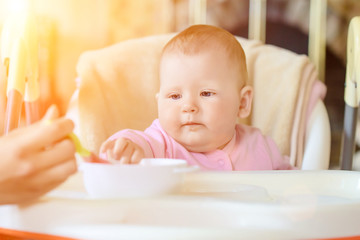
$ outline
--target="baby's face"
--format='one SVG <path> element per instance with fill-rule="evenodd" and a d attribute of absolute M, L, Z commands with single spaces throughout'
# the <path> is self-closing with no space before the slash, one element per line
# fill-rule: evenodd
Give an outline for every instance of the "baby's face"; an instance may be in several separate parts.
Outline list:
<path fill-rule="evenodd" d="M 160 89 L 158 97 L 158 113 L 160 123 L 166 132 L 187 149 L 194 152 L 205 152 L 223 148 L 231 139 L 235 132 L 235 127 L 240 105 L 240 98 L 239 73 L 228 60 L 227 56 L 212 51 L 207 52 L 190 56 L 180 54 L 166 54 L 163 58 L 160 68 Z"/>

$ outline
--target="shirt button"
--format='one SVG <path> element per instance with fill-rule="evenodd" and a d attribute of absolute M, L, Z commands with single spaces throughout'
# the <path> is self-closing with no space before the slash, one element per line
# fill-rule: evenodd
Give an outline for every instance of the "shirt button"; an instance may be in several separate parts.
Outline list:
<path fill-rule="evenodd" d="M 221 160 L 218 160 L 218 165 L 220 166 L 224 166 L 224 164 L 225 164 L 223 160 L 219 159 Z"/>

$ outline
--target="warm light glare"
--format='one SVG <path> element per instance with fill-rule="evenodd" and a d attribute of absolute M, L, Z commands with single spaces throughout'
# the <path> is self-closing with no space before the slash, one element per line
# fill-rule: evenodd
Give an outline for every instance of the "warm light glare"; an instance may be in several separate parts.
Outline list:
<path fill-rule="evenodd" d="M 29 0 L 8 0 L 6 3 L 6 8 L 10 14 L 14 13 L 16 14 L 21 13 L 25 13 L 27 10 L 29 6 Z"/>

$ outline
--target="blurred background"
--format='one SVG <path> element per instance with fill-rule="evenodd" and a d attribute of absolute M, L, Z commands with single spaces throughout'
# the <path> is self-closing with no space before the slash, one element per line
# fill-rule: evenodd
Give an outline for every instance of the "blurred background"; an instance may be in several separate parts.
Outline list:
<path fill-rule="evenodd" d="M 120 41 L 132 38 L 179 31 L 189 26 L 189 0 L 44 0 L 29 0 L 36 14 L 36 22 L 39 34 L 39 73 L 41 88 L 41 100 L 42 112 L 51 104 L 56 103 L 60 108 L 62 113 L 65 113 L 70 99 L 76 87 L 76 65 L 80 54 L 87 50 L 102 48 Z M 332 140 L 331 165 L 337 165 L 340 153 L 341 135 L 344 111 L 344 100 L 343 102 L 346 59 L 346 49 L 347 31 L 350 20 L 354 16 L 360 15 L 360 0 L 328 0 L 327 11 L 327 41 L 325 81 L 328 90 L 325 102 L 329 115 L 332 132 Z M 276 45 L 290 50 L 300 54 L 308 54 L 308 40 L 310 0 L 267 0 L 266 43 Z M 249 0 L 207 0 L 207 23 L 221 27 L 238 36 L 247 37 L 249 12 Z M 0 32 L 7 14 L 24 5 L 25 0 L 0 0 Z M 3 119 L 6 103 L 6 84 L 4 80 L 4 66 L 0 65 L 0 81 L 0 132 L 3 131 Z"/>

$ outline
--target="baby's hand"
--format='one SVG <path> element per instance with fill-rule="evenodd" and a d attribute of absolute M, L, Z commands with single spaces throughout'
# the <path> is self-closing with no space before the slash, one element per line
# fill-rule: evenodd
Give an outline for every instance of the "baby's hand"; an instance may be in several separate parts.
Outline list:
<path fill-rule="evenodd" d="M 123 164 L 136 164 L 140 162 L 143 157 L 144 159 L 144 152 L 142 148 L 133 142 L 127 139 L 123 138 L 118 138 L 118 139 L 107 141 L 103 143 L 100 149 L 101 154 L 102 153 L 106 153 L 108 159 L 116 160 Z"/>

